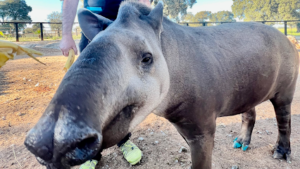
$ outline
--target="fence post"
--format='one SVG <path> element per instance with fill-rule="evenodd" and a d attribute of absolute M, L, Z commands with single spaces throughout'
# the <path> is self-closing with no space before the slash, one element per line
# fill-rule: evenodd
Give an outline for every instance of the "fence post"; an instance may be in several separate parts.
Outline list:
<path fill-rule="evenodd" d="M 284 32 L 287 37 L 287 21 L 284 21 Z"/>
<path fill-rule="evenodd" d="M 41 41 L 45 40 L 44 39 L 43 34 L 43 23 L 40 23 L 40 29 L 41 37 Z"/>
<path fill-rule="evenodd" d="M 204 26 L 206 26 L 206 23 L 204 22 L 201 24 Z"/>
<path fill-rule="evenodd" d="M 18 29 L 18 23 L 14 23 L 16 31 L 16 42 L 19 42 L 19 38 Z"/>

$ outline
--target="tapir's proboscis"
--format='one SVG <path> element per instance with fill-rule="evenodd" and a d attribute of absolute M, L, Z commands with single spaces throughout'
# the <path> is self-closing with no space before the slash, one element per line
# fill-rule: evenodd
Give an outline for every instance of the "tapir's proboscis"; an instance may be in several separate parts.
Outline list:
<path fill-rule="evenodd" d="M 117 18 L 114 22 L 84 9 L 79 10 L 79 22 L 84 23 L 83 32 L 91 41 L 82 52 L 76 61 L 66 74 L 49 105 L 35 127 L 29 131 L 25 141 L 26 147 L 36 156 L 38 161 L 49 168 L 68 168 L 72 166 L 81 164 L 93 158 L 103 150 L 116 144 L 120 141 L 152 112 L 169 120 L 176 128 L 190 147 L 193 169 L 211 169 L 212 155 L 217 117 L 234 115 L 242 113 L 242 126 L 241 133 L 235 141 L 235 145 L 246 150 L 250 143 L 252 131 L 255 123 L 255 106 L 265 101 L 270 100 L 274 107 L 278 126 L 278 136 L 274 151 L 273 157 L 291 160 L 290 136 L 291 132 L 291 105 L 295 89 L 299 65 L 298 53 L 295 48 L 283 34 L 274 28 L 260 23 L 233 23 L 210 27 L 200 27 L 196 28 L 179 25 L 163 17 L 163 3 L 158 3 L 155 8 L 151 9 L 137 2 L 128 1 L 121 4 Z M 80 16 L 86 16 L 83 21 Z"/>

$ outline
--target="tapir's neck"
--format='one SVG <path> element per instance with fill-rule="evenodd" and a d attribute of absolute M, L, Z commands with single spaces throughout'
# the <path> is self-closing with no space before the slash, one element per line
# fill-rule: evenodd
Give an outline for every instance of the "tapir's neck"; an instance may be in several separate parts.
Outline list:
<path fill-rule="evenodd" d="M 186 62 L 188 58 L 184 58 L 187 56 L 187 49 L 182 45 L 189 42 L 193 38 L 190 31 L 186 31 L 191 29 L 191 28 L 179 25 L 165 18 L 164 17 L 163 26 L 163 31 L 161 37 L 161 46 L 163 54 L 167 63 L 170 77 L 170 86 L 169 91 L 166 97 L 154 113 L 160 116 L 166 116 L 166 108 L 169 107 L 175 106 L 175 108 L 177 104 L 180 104 L 182 96 L 186 95 L 182 89 L 184 88 L 186 82 L 184 82 L 187 76 L 183 70 L 188 70 Z"/>

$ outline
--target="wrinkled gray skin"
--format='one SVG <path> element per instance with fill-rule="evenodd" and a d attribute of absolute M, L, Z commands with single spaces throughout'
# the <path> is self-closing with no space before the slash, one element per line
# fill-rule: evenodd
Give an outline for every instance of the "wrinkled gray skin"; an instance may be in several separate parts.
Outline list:
<path fill-rule="evenodd" d="M 161 2 L 152 11 L 144 5 L 132 2 L 126 2 L 121 5 L 117 20 L 112 23 L 97 16 L 93 17 L 100 19 L 98 27 L 108 27 L 94 37 L 89 37 L 93 40 L 83 51 L 77 60 L 65 76 L 51 102 L 36 126 L 28 133 L 25 144 L 41 163 L 51 168 L 67 168 L 71 166 L 80 164 L 93 157 L 102 150 L 116 144 L 129 132 L 152 112 L 169 120 L 176 128 L 190 146 L 192 158 L 192 165 L 194 169 L 211 169 L 211 161 L 217 117 L 234 115 L 243 113 L 242 131 L 237 141 L 249 146 L 252 131 L 255 121 L 255 112 L 254 107 L 264 101 L 270 100 L 274 106 L 279 129 L 279 133 L 274 154 L 275 158 L 286 158 L 290 161 L 291 105 L 298 73 L 298 53 L 294 47 L 283 34 L 272 27 L 257 23 L 243 23 L 225 24 L 220 26 L 195 28 L 181 26 L 163 17 L 163 6 Z M 91 33 L 98 26 L 89 25 Z M 78 13 L 86 13 L 84 9 Z"/>

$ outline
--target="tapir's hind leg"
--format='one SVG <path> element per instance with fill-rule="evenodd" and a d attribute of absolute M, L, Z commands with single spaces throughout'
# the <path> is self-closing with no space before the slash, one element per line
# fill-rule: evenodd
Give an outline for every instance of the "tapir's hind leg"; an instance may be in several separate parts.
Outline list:
<path fill-rule="evenodd" d="M 273 157 L 276 158 L 286 158 L 287 162 L 290 162 L 290 156 L 291 152 L 290 145 L 291 123 L 291 106 L 292 98 L 293 94 L 285 95 L 280 95 L 280 93 L 278 93 L 271 101 L 274 107 L 276 114 L 277 121 L 278 127 L 278 135 L 277 142 L 275 146 Z"/>
<path fill-rule="evenodd" d="M 250 143 L 251 139 L 252 132 L 255 124 L 255 120 L 256 116 L 255 107 L 242 114 L 242 126 L 240 135 L 234 140 L 233 148 L 238 148 L 242 147 L 242 150 L 245 151 L 246 151 Z"/>

